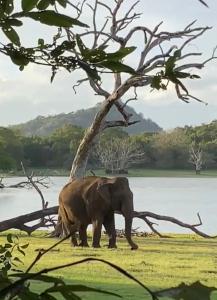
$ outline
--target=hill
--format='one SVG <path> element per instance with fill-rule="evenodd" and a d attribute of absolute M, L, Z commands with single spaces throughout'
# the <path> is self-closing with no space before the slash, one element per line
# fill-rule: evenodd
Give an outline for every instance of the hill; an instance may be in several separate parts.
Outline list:
<path fill-rule="evenodd" d="M 86 109 L 79 110 L 75 112 L 67 113 L 62 113 L 57 115 L 49 116 L 39 116 L 34 119 L 27 122 L 11 126 L 11 128 L 20 130 L 23 135 L 28 136 L 32 136 L 36 135 L 41 136 L 47 136 L 51 134 L 58 128 L 60 128 L 66 124 L 70 124 L 85 128 L 89 127 L 99 109 L 100 105 L 101 104 L 97 104 L 96 106 Z M 127 106 L 126 110 L 133 115 L 131 120 L 139 120 L 140 122 L 129 127 L 123 129 L 131 135 L 140 133 L 145 132 L 158 132 L 162 130 L 161 127 L 150 119 L 143 118 L 142 114 L 137 114 L 131 106 Z M 120 120 L 121 116 L 119 112 L 113 107 L 107 118 L 109 120 Z"/>

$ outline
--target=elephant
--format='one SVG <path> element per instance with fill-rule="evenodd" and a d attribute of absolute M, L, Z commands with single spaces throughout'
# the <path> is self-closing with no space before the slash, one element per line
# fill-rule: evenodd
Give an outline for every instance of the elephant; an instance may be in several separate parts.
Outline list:
<path fill-rule="evenodd" d="M 90 176 L 82 178 L 74 179 L 63 187 L 59 196 L 59 218 L 61 219 L 64 231 L 71 234 L 71 241 L 73 245 L 77 245 L 77 241 L 74 233 L 78 230 L 82 246 L 88 246 L 87 239 L 87 225 L 92 224 L 93 231 L 92 246 L 96 248 L 100 247 L 100 242 L 102 226 L 104 226 L 109 238 L 109 248 L 116 248 L 116 235 L 114 213 L 117 211 L 121 212 L 125 219 L 125 232 L 126 238 L 132 250 L 138 248 L 137 244 L 134 243 L 131 238 L 131 232 L 134 206 L 133 208 L 133 194 L 130 189 L 128 179 L 125 177 L 116 177 L 110 178 L 94 176 Z"/>

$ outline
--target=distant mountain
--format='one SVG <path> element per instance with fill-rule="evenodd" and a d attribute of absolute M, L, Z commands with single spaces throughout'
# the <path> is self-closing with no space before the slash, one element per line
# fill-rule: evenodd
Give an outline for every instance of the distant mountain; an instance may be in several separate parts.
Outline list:
<path fill-rule="evenodd" d="M 34 119 L 27 122 L 11 126 L 11 128 L 18 129 L 23 135 L 28 136 L 36 136 L 34 135 L 43 136 L 48 136 L 54 132 L 57 128 L 61 128 L 66 124 L 70 124 L 85 128 L 89 127 L 99 109 L 101 104 L 97 104 L 97 105 L 91 108 L 79 110 L 75 112 L 67 113 L 68 114 L 62 113 L 57 115 L 49 116 L 39 116 Z M 142 114 L 137 114 L 132 107 L 128 106 L 127 105 L 126 109 L 128 113 L 132 114 L 131 120 L 139 120 L 140 122 L 123 129 L 131 135 L 146 132 L 158 132 L 163 129 L 157 124 L 150 119 L 145 119 Z M 122 119 L 120 114 L 114 106 L 108 115 L 107 120 L 118 120 Z"/>

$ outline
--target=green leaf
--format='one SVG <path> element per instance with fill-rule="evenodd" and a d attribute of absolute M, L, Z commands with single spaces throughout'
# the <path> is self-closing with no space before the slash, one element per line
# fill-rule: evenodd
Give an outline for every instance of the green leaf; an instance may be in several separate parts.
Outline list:
<path fill-rule="evenodd" d="M 24 14 L 25 17 L 29 17 L 44 24 L 53 26 L 66 27 L 70 27 L 74 25 L 80 26 L 83 27 L 87 27 L 89 26 L 75 19 L 65 15 L 57 13 L 56 12 L 51 10 L 46 10 L 48 11 L 33 12 L 29 12 Z"/>
<path fill-rule="evenodd" d="M 78 64 L 87 74 L 89 76 L 94 80 L 100 80 L 100 78 L 96 69 L 95 68 L 91 68 L 87 63 L 80 60 L 77 62 Z"/>
<path fill-rule="evenodd" d="M 28 286 L 26 287 L 27 286 L 22 286 L 22 289 L 20 293 L 19 294 L 19 298 L 15 298 L 17 299 L 26 300 L 37 300 L 41 299 L 39 295 L 36 293 L 30 290 Z"/>
<path fill-rule="evenodd" d="M 9 15 L 13 12 L 14 8 L 13 0 L 6 0 L 2 1 L 2 2 L 1 6 L 4 12 L 8 15 Z"/>
<path fill-rule="evenodd" d="M 13 243 L 12 234 L 8 234 L 7 236 L 7 240 L 9 243 Z"/>
<path fill-rule="evenodd" d="M 40 47 L 44 47 L 44 43 L 45 45 L 44 40 L 45 39 L 40 38 L 38 40 L 38 44 Z"/>
<path fill-rule="evenodd" d="M 10 26 L 8 27 L 2 27 L 2 30 L 9 40 L 13 43 L 18 46 L 20 46 L 20 40 L 18 35 L 15 30 L 11 27 Z"/>
<path fill-rule="evenodd" d="M 4 247 L 5 248 L 11 248 L 13 246 L 10 244 L 6 243 Z"/>
<path fill-rule="evenodd" d="M 100 65 L 102 65 L 102 66 L 111 70 L 114 72 L 123 72 L 132 74 L 136 74 L 135 70 L 132 68 L 126 65 L 121 63 L 122 62 L 114 61 L 103 61 L 105 62 L 101 62 Z"/>
<path fill-rule="evenodd" d="M 57 1 L 62 7 L 66 8 L 67 2 L 67 0 L 57 0 Z"/>
<path fill-rule="evenodd" d="M 54 50 L 51 51 L 51 55 L 56 58 L 57 57 L 62 54 L 63 54 L 65 50 L 69 50 L 74 49 L 75 45 L 75 43 L 73 40 L 72 42 L 68 41 L 64 41 L 61 45 L 57 46 Z"/>
<path fill-rule="evenodd" d="M 4 253 L 6 251 L 5 246 L 4 248 L 1 244 L 0 247 L 0 253 Z"/>
<path fill-rule="evenodd" d="M 18 257 L 14 257 L 14 259 L 13 260 L 18 262 L 22 264 L 23 264 L 23 261 Z"/>
<path fill-rule="evenodd" d="M 116 52 L 112 53 L 107 53 L 106 56 L 107 60 L 111 60 L 115 61 L 123 59 L 124 57 L 128 55 L 134 51 L 135 51 L 136 47 L 133 46 L 131 47 L 122 48 Z"/>
<path fill-rule="evenodd" d="M 84 58 L 85 54 L 86 47 L 83 42 L 79 35 L 76 35 L 76 41 L 81 54 Z"/>
<path fill-rule="evenodd" d="M 20 248 L 25 249 L 29 246 L 29 243 L 23 245 L 21 245 Z"/>
<path fill-rule="evenodd" d="M 12 255 L 10 251 L 8 251 L 5 253 L 5 257 L 10 258 L 12 257 Z"/>
<path fill-rule="evenodd" d="M 37 8 L 40 10 L 44 10 L 50 5 L 50 1 L 48 0 L 42 0 L 38 3 Z"/>
<path fill-rule="evenodd" d="M 55 300 L 58 299 L 53 296 L 46 293 L 45 295 L 44 293 L 40 295 L 40 299 L 43 300 Z"/>
<path fill-rule="evenodd" d="M 189 78 L 190 77 L 190 73 L 176 71 L 175 70 L 174 75 L 178 78 Z"/>
<path fill-rule="evenodd" d="M 199 75 L 193 74 L 189 76 L 191 77 L 189 78 L 194 79 L 200 79 L 201 77 Z"/>
<path fill-rule="evenodd" d="M 17 19 L 5 19 L 5 24 L 6 26 L 4 27 L 11 26 L 22 26 L 23 25 L 22 21 L 21 21 Z"/>
<path fill-rule="evenodd" d="M 54 276 L 43 275 L 39 275 L 36 277 L 31 278 L 31 280 L 41 281 L 44 282 L 58 284 L 64 284 L 63 280 L 62 280 L 58 278 L 52 277 Z M 10 277 L 21 278 L 26 278 L 26 274 L 24 273 L 17 273 L 15 274 L 10 274 Z M 28 273 L 29 276 L 30 274 L 30 276 L 34 274 L 35 273 Z"/>
<path fill-rule="evenodd" d="M 8 276 L 7 275 L 7 271 L 8 271 L 6 267 L 3 267 L 1 270 L 1 274 L 3 278 L 7 278 Z"/>
<path fill-rule="evenodd" d="M 161 88 L 161 77 L 159 76 L 155 76 L 152 78 L 151 87 L 158 90 Z"/>
<path fill-rule="evenodd" d="M 174 52 L 174 57 L 179 58 L 181 57 L 181 50 L 179 49 Z"/>
<path fill-rule="evenodd" d="M 122 298 L 121 297 L 121 296 L 115 293 L 109 292 L 102 290 L 93 288 L 83 285 L 58 285 L 47 289 L 46 292 L 47 293 L 51 293 L 58 292 L 62 293 L 63 292 L 94 292 L 111 295 L 114 296 Z"/>
<path fill-rule="evenodd" d="M 24 66 L 28 64 L 29 63 L 29 59 L 24 55 L 18 51 L 8 51 L 8 55 L 9 55 L 13 63 L 20 66 Z"/>
<path fill-rule="evenodd" d="M 165 72 L 165 76 L 171 77 L 170 76 L 173 72 L 173 70 L 175 66 L 175 62 L 176 58 L 173 56 L 171 57 L 169 57 L 165 64 L 165 70 L 166 68 Z"/>
<path fill-rule="evenodd" d="M 21 247 L 17 247 L 17 250 L 24 256 L 25 256 L 25 252 L 24 251 L 19 248 Z"/>
<path fill-rule="evenodd" d="M 37 3 L 38 3 L 38 0 L 22 0 L 21 5 L 22 3 L 22 9 L 25 13 L 26 12 L 30 11 L 35 8 Z"/>

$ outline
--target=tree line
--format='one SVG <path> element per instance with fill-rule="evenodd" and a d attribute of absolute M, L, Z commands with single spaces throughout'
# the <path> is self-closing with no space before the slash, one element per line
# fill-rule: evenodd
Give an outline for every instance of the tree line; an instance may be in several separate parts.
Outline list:
<path fill-rule="evenodd" d="M 107 173 L 126 173 L 130 167 L 139 168 L 174 169 L 195 169 L 198 174 L 202 168 L 217 169 L 217 119 L 209 124 L 205 124 L 195 127 L 187 126 L 157 133 L 145 133 L 130 136 L 120 128 L 114 128 L 108 129 L 104 132 L 96 143 L 91 154 L 88 167 L 90 169 L 104 168 Z M 0 169 L 8 171 L 11 170 L 19 170 L 21 160 L 30 168 L 57 168 L 70 169 L 72 157 L 75 156 L 78 146 L 84 134 L 84 129 L 71 125 L 67 124 L 53 132 L 50 136 L 46 137 L 33 136 L 29 137 L 23 136 L 19 131 L 9 128 L 0 127 Z"/>

